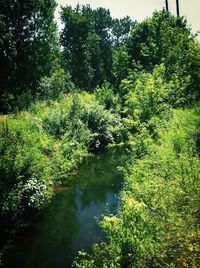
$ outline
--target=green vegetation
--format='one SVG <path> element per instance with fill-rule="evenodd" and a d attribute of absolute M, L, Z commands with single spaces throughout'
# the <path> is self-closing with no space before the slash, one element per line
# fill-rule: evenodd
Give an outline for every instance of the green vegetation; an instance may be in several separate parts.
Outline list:
<path fill-rule="evenodd" d="M 121 194 L 122 204 L 119 210 L 119 216 L 106 216 L 101 224 L 108 236 L 109 240 L 109 244 L 95 245 L 92 254 L 80 253 L 82 259 L 74 264 L 77 267 L 198 267 L 199 249 L 198 239 L 199 237 L 199 197 L 200 191 L 199 172 L 200 168 L 198 140 L 199 136 L 200 113 L 199 108 L 189 110 L 175 110 L 172 117 L 168 122 L 165 128 L 158 131 L 159 139 L 154 143 L 148 136 L 142 142 L 147 144 L 147 153 L 139 160 L 133 151 L 129 152 L 129 159 L 124 170 L 126 177 L 125 179 L 126 185 Z M 144 135 L 140 138 L 144 139 Z"/>
<path fill-rule="evenodd" d="M 22 112 L 16 115 L 9 115 L 8 120 L 8 133 L 2 132 L 0 147 L 1 154 L 0 163 L 0 174 L 1 180 L 0 187 L 1 197 L 0 201 L 1 217 L 1 222 L 6 224 L 10 223 L 19 226 L 19 223 L 30 210 L 33 214 L 35 209 L 40 209 L 46 204 L 53 194 L 53 183 L 65 181 L 69 176 L 88 153 L 97 150 L 101 150 L 109 143 L 115 143 L 119 137 L 120 125 L 121 125 L 119 117 L 104 109 L 102 105 L 98 104 L 94 97 L 85 92 L 69 94 L 58 101 L 51 101 L 33 104 L 28 112 Z"/>
<path fill-rule="evenodd" d="M 130 18 L 112 19 L 109 11 L 103 8 L 92 10 L 90 6 L 62 7 L 61 18 L 64 26 L 59 39 L 53 19 L 53 15 L 56 5 L 54 0 L 40 1 L 14 1 L 0 2 L 0 63 L 4 67 L 0 79 L 1 112 L 9 115 L 1 117 L 0 157 L 0 207 L 1 233 L 6 233 L 4 243 L 11 232 L 26 225 L 34 213 L 44 207 L 53 195 L 53 185 L 67 180 L 87 155 L 116 144 L 125 148 L 125 156 L 123 169 L 125 176 L 124 188 L 121 193 L 121 203 L 118 216 L 106 216 L 100 224 L 107 234 L 108 240 L 106 244 L 94 245 L 92 254 L 82 252 L 74 262 L 74 267 L 198 267 L 199 249 L 199 219 L 200 187 L 199 182 L 200 111 L 199 107 L 200 95 L 200 46 L 187 26 L 186 18 L 176 17 L 165 11 L 155 12 L 153 16 L 141 23 L 132 22 Z"/>
<path fill-rule="evenodd" d="M 58 40 L 56 33 L 56 25 L 54 21 L 54 13 L 56 6 L 55 0 L 49 0 L 45 1 L 41 0 L 33 1 L 25 0 L 11 0 L 9 1 L 0 1 L 0 63 L 3 68 L 1 68 L 0 85 L 0 103 L 1 111 L 12 111 L 16 104 L 15 101 L 20 97 L 27 101 L 33 96 L 35 96 L 40 78 L 46 75 L 50 75 L 53 66 L 57 60 L 59 51 Z"/>

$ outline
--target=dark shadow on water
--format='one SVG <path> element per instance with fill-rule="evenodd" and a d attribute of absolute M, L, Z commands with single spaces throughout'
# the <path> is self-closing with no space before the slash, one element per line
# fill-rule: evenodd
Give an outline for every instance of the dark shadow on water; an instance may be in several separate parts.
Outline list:
<path fill-rule="evenodd" d="M 83 249 L 88 251 L 93 243 L 106 240 L 105 235 L 98 225 L 95 219 L 96 217 L 101 218 L 103 214 L 111 213 L 115 214 L 119 199 L 117 195 L 122 187 L 123 179 L 122 175 L 117 168 L 120 164 L 122 151 L 117 150 L 109 150 L 111 151 L 90 158 L 81 165 L 78 173 L 74 176 L 70 186 L 63 186 L 63 190 L 59 191 L 53 199 L 49 206 L 43 212 L 40 220 L 32 226 L 30 233 L 26 236 L 17 238 L 15 244 L 6 251 L 3 258 L 3 267 L 8 268 L 66 268 L 70 266 L 74 258 L 77 254 L 79 250 Z"/>

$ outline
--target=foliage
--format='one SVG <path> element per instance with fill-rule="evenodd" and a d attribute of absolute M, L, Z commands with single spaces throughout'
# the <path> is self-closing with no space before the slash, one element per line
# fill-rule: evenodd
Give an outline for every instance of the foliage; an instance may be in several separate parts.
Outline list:
<path fill-rule="evenodd" d="M 185 60 L 184 64 L 186 65 L 186 68 L 185 68 L 190 77 L 190 82 L 187 88 L 186 94 L 189 96 L 189 100 L 192 104 L 193 103 L 197 102 L 195 101 L 200 99 L 200 86 L 199 88 L 200 82 L 200 71 L 199 73 L 200 67 L 200 45 L 198 41 L 194 42 L 190 41 L 192 42 L 189 42 L 189 49 L 187 57 Z"/>
<path fill-rule="evenodd" d="M 119 117 L 105 110 L 104 107 L 95 101 L 94 97 L 86 93 L 79 94 L 73 93 L 60 99 L 60 101 L 52 101 L 40 103 L 32 105 L 30 112 L 24 112 L 17 115 L 8 117 L 8 133 L 1 132 L 0 149 L 1 153 L 0 164 L 0 177 L 1 175 L 0 190 L 1 195 L 0 204 L 1 214 L 5 217 L 19 218 L 28 210 L 32 208 L 37 209 L 41 209 L 52 196 L 52 184 L 55 180 L 60 181 L 65 180 L 83 159 L 87 155 L 89 150 L 100 150 L 110 143 L 114 143 L 119 139 L 120 119 Z"/>
<path fill-rule="evenodd" d="M 75 85 L 81 88 L 90 90 L 98 85 L 101 86 L 104 80 L 111 81 L 112 79 L 112 69 L 113 47 L 118 47 L 125 43 L 129 32 L 131 28 L 134 24 L 128 16 L 120 20 L 111 18 L 109 10 L 102 8 L 98 8 L 93 11 L 89 5 L 82 6 L 78 5 L 73 9 L 71 6 L 62 7 L 61 18 L 64 25 L 64 28 L 61 34 L 61 43 L 64 49 L 63 52 L 63 66 L 70 74 Z"/>
<path fill-rule="evenodd" d="M 133 29 L 127 43 L 127 51 L 130 58 L 129 67 L 134 67 L 131 62 L 133 61 L 142 65 L 145 70 L 150 71 L 154 68 L 155 65 L 159 65 L 162 63 L 166 66 L 165 79 L 167 81 L 171 80 L 173 76 L 176 76 L 179 81 L 180 90 L 183 86 L 183 96 L 188 96 L 184 103 L 191 103 L 195 99 L 199 99 L 199 96 L 197 92 L 199 88 L 199 78 L 195 70 L 199 70 L 199 48 L 199 44 L 195 42 L 194 36 L 191 35 L 190 30 L 187 26 L 187 20 L 183 17 L 175 17 L 167 12 L 163 11 L 161 12 L 155 12 L 152 18 L 147 19 L 141 23 L 136 25 Z M 194 52 L 196 55 L 196 62 L 193 59 Z M 193 65 L 193 70 L 189 67 Z M 192 52 L 190 50 L 193 46 Z M 177 101 L 180 98 L 176 98 Z M 186 93 L 184 90 L 186 88 Z"/>
<path fill-rule="evenodd" d="M 113 40 L 114 46 L 118 47 L 123 45 L 126 44 L 128 37 L 128 35 L 132 28 L 135 27 L 136 23 L 137 22 L 133 22 L 129 16 L 127 16 L 121 19 L 114 19 L 112 23 L 112 31 L 114 42 Z"/>
<path fill-rule="evenodd" d="M 56 3 L 54 0 L 42 1 L 41 0 L 33 1 L 25 0 L 27 1 L 16 0 L 18 1 L 11 0 L 13 1 L 0 1 L 0 29 L 1 33 L 0 42 L 0 63 L 3 68 L 1 68 L 0 85 L 0 95 L 10 93 L 15 97 L 26 91 L 28 87 L 34 96 L 38 81 L 42 76 L 49 75 L 52 67 L 52 63 L 57 56 L 58 50 L 56 32 L 56 26 L 53 20 Z M 6 109 L 5 104 L 1 102 L 1 110 Z"/>
<path fill-rule="evenodd" d="M 101 87 L 97 87 L 94 92 L 94 93 L 96 100 L 108 110 L 112 110 L 116 112 L 120 113 L 120 109 L 121 109 L 120 105 L 119 96 L 118 94 L 114 92 L 114 88 L 108 83 L 104 83 Z"/>
<path fill-rule="evenodd" d="M 137 161 L 133 153 L 129 157 L 128 165 L 125 167 L 126 177 L 126 186 L 122 193 L 122 203 L 120 207 L 119 216 L 105 216 L 101 225 L 106 230 L 109 240 L 108 245 L 94 246 L 92 254 L 81 253 L 74 263 L 74 267 L 183 267 L 197 267 L 199 247 L 198 242 L 199 227 L 198 223 L 199 205 L 199 195 L 200 187 L 198 177 L 200 166 L 199 159 L 196 154 L 196 137 L 197 127 L 199 123 L 199 107 L 197 110 L 175 111 L 173 117 L 169 122 L 166 129 L 160 131 L 160 139 L 154 144 L 151 143 L 147 154 Z"/>
<path fill-rule="evenodd" d="M 152 73 L 149 73 L 145 71 L 129 71 L 128 79 L 123 79 L 119 88 L 118 91 L 121 109 L 120 112 L 125 130 L 124 134 L 125 134 L 124 138 L 128 141 L 129 144 L 137 144 L 136 149 L 141 147 L 141 151 L 139 148 L 137 155 L 138 156 L 146 153 L 145 145 L 138 142 L 143 140 L 139 137 L 144 135 L 144 141 L 147 140 L 149 135 L 155 138 L 158 136 L 158 129 L 164 127 L 166 120 L 170 117 L 171 111 L 170 100 L 169 102 L 171 92 L 173 92 L 174 88 L 173 80 L 169 83 L 165 82 L 165 65 L 155 66 L 155 67 Z"/>
<path fill-rule="evenodd" d="M 23 213 L 23 210 L 30 206 L 37 207 L 40 202 L 43 203 L 38 196 L 40 191 L 39 188 L 43 189 L 42 184 L 46 183 L 46 187 L 41 195 L 42 200 L 49 196 L 48 187 L 47 187 L 52 178 L 51 172 L 50 161 L 48 156 L 52 154 L 53 146 L 53 142 L 43 130 L 37 119 L 33 117 L 28 113 L 25 113 L 18 118 L 8 119 L 9 128 L 7 136 L 1 139 L 1 163 L 0 167 L 1 181 L 0 187 L 1 195 L 1 208 L 4 211 L 13 211 L 13 215 L 17 215 L 19 213 Z M 32 184 L 36 181 L 38 181 L 38 187 L 29 190 L 28 186 Z"/>
<path fill-rule="evenodd" d="M 91 66 L 91 58 L 92 56 L 89 49 L 90 45 L 90 41 L 94 41 L 91 39 L 96 38 L 92 29 L 92 24 L 93 16 L 91 8 L 88 6 L 84 6 L 81 8 L 78 4 L 74 10 L 71 6 L 67 6 L 62 8 L 61 19 L 65 26 L 62 33 L 61 38 L 61 43 L 64 48 L 64 54 L 63 52 L 64 60 L 64 66 L 66 70 L 70 73 L 72 77 L 72 81 L 78 86 L 82 88 L 86 88 L 90 87 L 92 76 L 93 78 L 93 70 Z"/>
<path fill-rule="evenodd" d="M 52 74 L 49 78 L 49 76 L 45 76 L 40 79 L 39 85 L 37 91 L 38 91 L 37 96 L 38 94 L 38 99 L 56 99 L 63 94 L 70 92 L 74 87 L 73 83 L 71 82 L 71 78 L 69 74 L 64 72 L 65 71 L 61 68 L 57 68 Z"/>
<path fill-rule="evenodd" d="M 169 86 L 164 81 L 164 74 L 165 68 L 162 64 L 161 66 L 155 67 L 152 74 L 144 72 L 141 72 L 135 80 L 135 76 L 130 73 L 130 78 L 122 81 L 122 86 L 121 90 L 128 92 L 125 97 L 125 113 L 132 116 L 135 121 L 139 120 L 141 122 L 146 122 L 154 117 L 158 116 L 162 116 L 162 113 L 167 113 L 168 109 L 167 101 L 169 92 Z"/>
<path fill-rule="evenodd" d="M 114 80 L 115 86 L 119 87 L 120 84 L 122 80 L 128 76 L 129 64 L 130 58 L 128 54 L 125 46 L 121 46 L 114 51 L 113 56 L 113 64 L 112 69 Z"/>
<path fill-rule="evenodd" d="M 104 109 L 104 107 L 95 102 L 93 97 L 86 93 L 78 94 L 74 93 L 69 96 L 69 106 L 64 107 L 62 103 L 53 111 L 55 112 L 50 111 L 50 115 L 48 115 L 43 119 L 44 123 L 44 127 L 50 134 L 55 136 L 58 138 L 62 137 L 66 132 L 71 133 L 72 136 L 76 135 L 76 140 L 80 142 L 85 139 L 85 143 L 90 146 L 94 146 L 98 142 L 100 147 L 105 147 L 108 143 L 112 143 L 115 139 L 113 135 L 115 128 L 118 128 L 120 124 L 120 119 L 116 115 L 112 114 Z M 86 130 L 87 135 L 83 135 Z"/>

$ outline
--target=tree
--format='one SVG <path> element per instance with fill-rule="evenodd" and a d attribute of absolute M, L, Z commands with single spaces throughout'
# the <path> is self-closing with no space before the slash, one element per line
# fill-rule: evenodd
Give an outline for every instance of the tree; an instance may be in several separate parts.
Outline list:
<path fill-rule="evenodd" d="M 130 59 L 125 46 L 122 46 L 118 48 L 114 51 L 113 58 L 113 64 L 112 69 L 114 80 L 114 85 L 118 87 L 123 79 L 127 77 L 128 74 L 129 64 Z"/>
<path fill-rule="evenodd" d="M 112 64 L 112 52 L 113 54 L 112 47 L 112 42 L 110 33 L 112 26 L 112 19 L 110 13 L 110 11 L 100 7 L 95 10 L 94 11 L 94 17 L 95 31 L 98 36 L 99 36 L 100 40 L 100 55 L 102 60 L 101 64 L 102 66 L 103 73 L 100 73 L 101 79 L 100 77 L 101 82 L 101 84 L 104 80 L 111 81 L 112 73 L 111 74 Z"/>
<path fill-rule="evenodd" d="M 190 96 L 186 95 L 190 87 L 190 95 L 194 95 L 191 91 L 193 87 L 193 91 L 197 92 L 197 83 L 195 83 L 194 74 L 197 74 L 199 69 L 199 63 L 195 63 L 190 51 L 191 43 L 195 42 L 190 30 L 187 26 L 187 22 L 185 18 L 172 16 L 169 12 L 163 11 L 161 12 L 155 12 L 152 18 L 146 20 L 135 27 L 131 33 L 127 43 L 127 51 L 130 58 L 128 67 L 133 68 L 133 63 L 139 63 L 147 71 L 152 71 L 155 65 L 159 65 L 163 63 L 166 67 L 165 76 L 166 81 L 169 81 L 175 78 L 179 83 L 178 87 L 183 89 L 183 95 L 185 94 L 186 99 L 189 100 Z M 191 60 L 195 66 L 195 72 L 189 67 Z M 194 96 L 190 98 L 194 99 Z"/>
<path fill-rule="evenodd" d="M 131 30 L 136 24 L 136 22 L 133 22 L 129 16 L 127 16 L 121 19 L 114 19 L 112 23 L 112 28 L 113 42 L 115 47 L 120 47 L 118 46 L 123 45 L 127 42 L 128 36 L 128 35 Z"/>
<path fill-rule="evenodd" d="M 72 77 L 72 80 L 78 87 L 90 90 L 98 84 L 102 84 L 104 80 L 109 80 L 111 76 L 112 58 L 112 52 L 111 41 L 109 31 L 112 21 L 109 11 L 103 8 L 99 8 L 93 11 L 89 5 L 83 6 L 77 5 L 74 9 L 70 6 L 62 7 L 61 18 L 64 25 L 64 28 L 61 34 L 61 43 L 63 47 L 63 66 L 67 72 L 68 70 Z"/>
<path fill-rule="evenodd" d="M 59 49 L 56 45 L 56 26 L 53 20 L 56 4 L 55 0 L 22 0 L 12 0 L 8 1 L 0 1 L 0 29 L 1 33 L 0 44 L 0 57 L 1 71 L 0 82 L 1 96 L 11 92 L 15 96 L 29 89 L 35 94 L 37 83 L 42 76 L 48 75 L 51 69 L 51 63 L 55 56 L 55 51 Z"/>
<path fill-rule="evenodd" d="M 61 43 L 63 47 L 63 64 L 66 71 L 69 71 L 72 77 L 72 81 L 79 87 L 89 89 L 91 85 L 91 83 L 93 76 L 93 70 L 90 63 L 91 58 L 90 47 L 91 39 L 95 39 L 93 28 L 93 12 L 89 6 L 79 6 L 78 4 L 74 10 L 71 6 L 62 7 L 61 19 L 64 25 L 64 28 L 61 34 Z"/>

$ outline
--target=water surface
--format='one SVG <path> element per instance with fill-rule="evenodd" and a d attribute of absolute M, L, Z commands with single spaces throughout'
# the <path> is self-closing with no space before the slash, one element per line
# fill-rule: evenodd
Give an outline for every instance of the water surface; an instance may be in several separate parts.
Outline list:
<path fill-rule="evenodd" d="M 77 174 L 71 178 L 70 183 L 61 187 L 47 208 L 42 213 L 41 217 L 37 223 L 33 223 L 29 233 L 22 237 L 16 239 L 15 244 L 6 251 L 3 260 L 3 267 L 8 268 L 65 268 L 70 267 L 73 260 L 79 250 L 83 249 L 89 251 L 92 244 L 98 242 L 107 240 L 105 235 L 98 225 L 96 218 L 101 218 L 103 214 L 116 213 L 116 206 L 119 201 L 118 194 L 122 186 L 123 178 L 121 173 L 118 168 L 121 160 L 121 152 L 114 150 L 90 158 L 81 165 Z"/>

